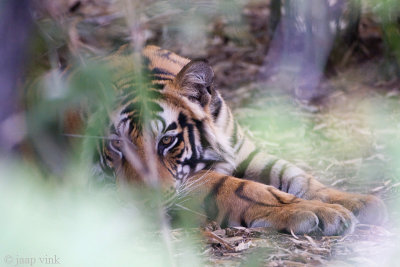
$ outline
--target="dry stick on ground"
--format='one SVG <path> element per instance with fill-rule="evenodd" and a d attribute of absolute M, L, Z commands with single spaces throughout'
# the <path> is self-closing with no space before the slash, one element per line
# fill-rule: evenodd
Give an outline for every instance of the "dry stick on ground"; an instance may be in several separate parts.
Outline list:
<path fill-rule="evenodd" d="M 210 241 L 215 240 L 225 247 L 228 250 L 234 252 L 235 250 L 230 244 L 223 239 L 219 237 L 215 234 L 209 231 L 203 231 L 202 233 L 204 237 L 208 238 Z"/>

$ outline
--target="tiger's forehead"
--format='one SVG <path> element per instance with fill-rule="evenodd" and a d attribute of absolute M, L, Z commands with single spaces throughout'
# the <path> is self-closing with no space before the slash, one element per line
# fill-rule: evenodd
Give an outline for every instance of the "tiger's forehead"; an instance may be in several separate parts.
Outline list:
<path fill-rule="evenodd" d="M 168 132 L 176 132 L 178 129 L 178 124 L 176 123 L 179 116 L 180 111 L 178 109 L 170 107 L 171 106 L 162 103 L 160 104 L 163 108 L 163 111 L 158 113 L 157 117 L 150 121 L 150 129 L 154 137 L 158 137 Z"/>
<path fill-rule="evenodd" d="M 157 100 L 157 104 L 161 107 L 160 111 L 155 114 L 150 121 L 151 129 L 154 135 L 158 136 L 174 130 L 178 130 L 184 125 L 181 125 L 181 118 L 184 117 L 188 120 L 194 120 L 201 121 L 207 118 L 207 114 L 197 105 L 187 100 L 186 98 L 176 94 L 166 93 L 162 95 L 164 96 Z"/>
<path fill-rule="evenodd" d="M 184 97 L 174 92 L 166 91 L 160 94 L 160 97 L 151 101 L 153 109 L 148 115 L 150 115 L 147 122 L 150 127 L 151 134 L 156 138 L 170 131 L 178 131 L 181 127 L 180 122 L 182 117 L 184 117 L 188 120 L 194 120 L 201 121 L 207 118 L 207 114 L 201 108 Z M 141 108 L 141 103 L 136 103 L 132 102 L 120 108 L 113 113 L 112 120 L 112 124 L 117 133 L 121 134 L 126 133 L 134 134 L 136 138 L 143 134 L 142 130 L 145 122 Z"/>
<path fill-rule="evenodd" d="M 176 76 L 183 67 L 191 61 L 186 58 L 180 56 L 170 51 L 162 49 L 160 47 L 149 45 L 144 48 L 142 52 L 143 56 L 148 60 L 147 65 L 150 70 L 155 70 L 159 69 L 160 73 L 164 72 Z"/>
<path fill-rule="evenodd" d="M 105 60 L 111 68 L 112 79 L 116 87 L 117 91 L 124 89 L 137 78 L 134 74 L 141 73 L 141 75 L 146 74 L 150 74 L 150 76 L 145 78 L 150 78 L 152 84 L 159 89 L 162 89 L 165 84 L 172 81 L 182 68 L 191 61 L 172 52 L 153 45 L 148 45 L 142 51 L 142 66 L 138 66 L 134 61 L 134 59 L 130 53 L 129 47 L 125 46 L 121 48 L 116 52 L 105 58 Z M 138 72 L 139 68 L 143 71 Z"/>
<path fill-rule="evenodd" d="M 136 67 L 127 47 L 118 51 L 109 58 L 109 63 L 111 63 L 113 83 L 118 96 L 115 105 L 115 109 L 111 117 L 111 130 L 120 133 L 125 132 L 134 133 L 141 136 L 145 117 L 146 115 L 152 132 L 158 136 L 168 130 L 168 126 L 178 119 L 181 113 L 191 113 L 186 115 L 191 118 L 201 119 L 204 112 L 199 106 L 194 104 L 181 95 L 179 88 L 175 87 L 174 80 L 176 76 L 190 60 L 155 46 L 146 46 L 142 52 L 142 68 L 140 81 L 136 81 L 135 72 Z"/>

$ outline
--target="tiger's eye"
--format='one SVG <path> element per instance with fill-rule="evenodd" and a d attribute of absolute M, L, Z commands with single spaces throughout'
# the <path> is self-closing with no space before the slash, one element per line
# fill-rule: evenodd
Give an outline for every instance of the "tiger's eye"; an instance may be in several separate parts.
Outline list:
<path fill-rule="evenodd" d="M 112 146 L 117 149 L 120 149 L 121 143 L 121 141 L 117 139 L 113 139 L 111 142 Z"/>
<path fill-rule="evenodd" d="M 161 142 L 165 145 L 168 145 L 172 143 L 173 139 L 173 137 L 171 136 L 164 136 L 161 141 L 163 141 Z"/>

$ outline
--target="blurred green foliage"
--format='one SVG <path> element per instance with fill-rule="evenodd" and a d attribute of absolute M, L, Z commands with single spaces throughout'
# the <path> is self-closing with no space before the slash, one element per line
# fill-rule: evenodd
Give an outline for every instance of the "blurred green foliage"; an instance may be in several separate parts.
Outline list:
<path fill-rule="evenodd" d="M 2 218 L 0 225 L 3 230 L 1 241 L 0 253 L 2 257 L 2 266 L 17 266 L 21 258 L 36 258 L 36 265 L 41 267 L 40 258 L 57 256 L 61 266 L 202 266 L 200 259 L 195 252 L 196 245 L 191 240 L 196 240 L 192 234 L 181 233 L 182 237 L 172 239 L 169 232 L 163 233 L 161 221 L 152 211 L 151 207 L 158 204 L 145 202 L 137 196 L 133 202 L 121 202 L 121 195 L 114 190 L 93 191 L 78 187 L 70 186 L 67 182 L 62 185 L 43 181 L 40 174 L 35 169 L 24 167 L 20 164 L 9 162 L 2 162 L 0 180 L 0 209 L 2 213 Z M 84 170 L 75 168 L 73 175 L 84 176 L 90 174 Z M 6 257 L 10 257 L 12 261 L 5 261 Z M 137 192 L 136 196 L 145 194 Z"/>

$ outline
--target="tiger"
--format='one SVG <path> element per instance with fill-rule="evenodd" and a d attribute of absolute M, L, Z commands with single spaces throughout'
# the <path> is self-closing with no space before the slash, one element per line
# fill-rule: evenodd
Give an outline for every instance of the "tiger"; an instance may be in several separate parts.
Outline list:
<path fill-rule="evenodd" d="M 129 52 L 115 52 L 103 60 L 110 66 L 113 88 L 117 96 L 112 109 L 108 111 L 106 123 L 102 129 L 104 136 L 98 149 L 96 164 L 102 172 L 114 175 L 116 184 L 122 186 L 126 184 L 147 183 L 151 173 L 156 173 L 158 183 L 166 194 L 185 194 L 199 201 L 207 218 L 216 222 L 223 227 L 270 227 L 280 231 L 298 234 L 319 233 L 323 235 L 344 235 L 353 231 L 357 223 L 381 225 L 387 219 L 387 212 L 384 202 L 376 196 L 345 192 L 325 186 L 312 176 L 293 164 L 265 152 L 252 141 L 238 123 L 214 83 L 214 73 L 209 63 L 203 59 L 191 60 L 156 46 L 150 45 L 143 48 L 140 58 L 143 66 L 139 73 Z M 144 89 L 134 80 L 139 77 L 145 77 L 150 81 Z"/>

